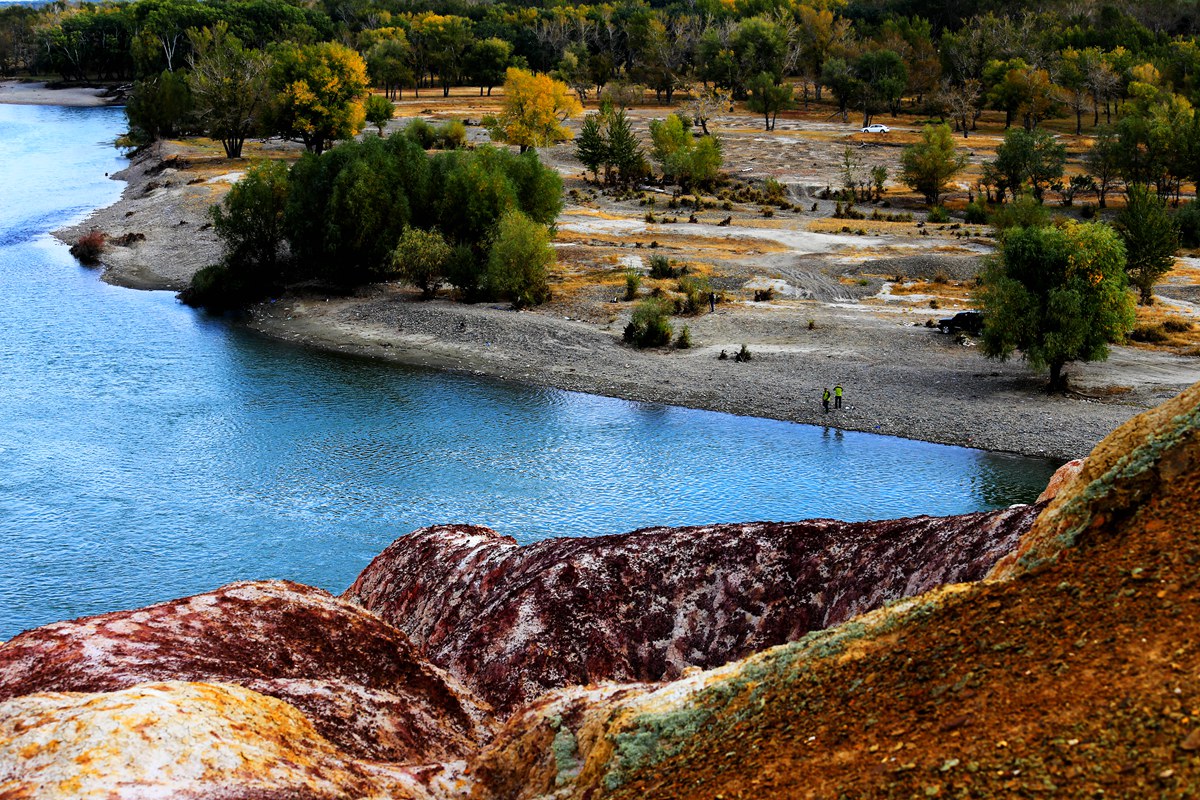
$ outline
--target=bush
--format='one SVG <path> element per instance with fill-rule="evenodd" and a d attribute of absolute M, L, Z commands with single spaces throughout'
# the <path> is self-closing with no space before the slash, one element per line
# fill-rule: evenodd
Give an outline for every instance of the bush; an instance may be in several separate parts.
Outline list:
<path fill-rule="evenodd" d="M 547 227 L 534 221 L 518 210 L 505 212 L 498 223 L 496 237 L 489 253 L 486 282 L 491 291 L 510 299 L 516 309 L 541 304 L 549 298 L 548 276 L 555 259 L 554 251 L 550 244 L 550 234 Z"/>
<path fill-rule="evenodd" d="M 424 297 L 429 298 L 434 295 L 445 274 L 445 267 L 452 255 L 452 249 L 436 229 L 427 231 L 410 227 L 405 230 L 391 256 L 391 265 L 400 278 L 420 289 Z"/>
<path fill-rule="evenodd" d="M 1169 317 L 1162 322 L 1162 326 L 1165 331 L 1171 333 L 1183 333 L 1191 330 L 1192 326 L 1192 322 L 1180 317 Z"/>
<path fill-rule="evenodd" d="M 677 288 L 684 296 L 677 304 L 677 313 L 691 316 L 702 313 L 707 306 L 711 290 L 707 279 L 701 276 L 687 276 L 680 279 Z"/>
<path fill-rule="evenodd" d="M 639 303 L 632 312 L 631 320 L 625 329 L 623 337 L 625 341 L 639 348 L 665 346 L 671 341 L 673 330 L 669 321 L 670 307 L 665 300 L 657 298 L 647 298 Z"/>
<path fill-rule="evenodd" d="M 1032 228 L 1043 227 L 1049 224 L 1049 211 L 1029 195 L 1022 195 L 1012 202 L 1002 206 L 991 216 L 991 223 L 997 231 L 1003 231 L 1012 228 Z"/>
<path fill-rule="evenodd" d="M 444 268 L 446 280 L 459 290 L 464 300 L 473 301 L 479 297 L 485 272 L 485 265 L 481 264 L 474 251 L 469 245 L 461 244 L 454 248 Z"/>
<path fill-rule="evenodd" d="M 1128 337 L 1134 341 L 1146 343 L 1161 343 L 1166 341 L 1168 337 L 1163 325 L 1161 324 L 1148 324 L 1135 327 Z"/>
<path fill-rule="evenodd" d="M 458 120 L 451 120 L 442 124 L 436 129 L 435 142 L 437 147 L 447 150 L 455 150 L 465 148 L 467 140 L 467 132 L 464 123 Z"/>
<path fill-rule="evenodd" d="M 937 224 L 950 222 L 950 217 L 948 211 L 944 206 L 938 205 L 932 207 L 927 217 L 927 222 Z"/>
<path fill-rule="evenodd" d="M 419 118 L 415 118 L 407 124 L 403 130 L 403 135 L 420 145 L 422 149 L 429 150 L 435 147 L 438 137 L 438 132 L 427 122 L 423 119 Z"/>
<path fill-rule="evenodd" d="M 986 224 L 988 220 L 988 213 L 984 204 L 980 201 L 974 201 L 965 206 L 964 215 L 965 222 L 972 224 Z"/>
<path fill-rule="evenodd" d="M 691 336 L 689 327 L 685 325 L 682 328 L 675 341 L 676 348 L 681 349 L 689 349 L 692 345 Z"/>
<path fill-rule="evenodd" d="M 105 236 L 101 231 L 94 229 L 80 237 L 70 249 L 71 254 L 84 264 L 93 265 L 99 263 L 99 257 L 105 248 L 106 242 Z"/>
<path fill-rule="evenodd" d="M 1081 208 L 1080 214 L 1082 219 L 1087 220 L 1091 220 L 1096 216 L 1097 212 L 1096 206 L 1090 203 L 1085 203 Z"/>
<path fill-rule="evenodd" d="M 649 260 L 649 276 L 654 279 L 667 279 L 679 277 L 682 273 L 682 270 L 673 266 L 672 262 L 665 256 L 659 255 L 652 255 Z"/>
<path fill-rule="evenodd" d="M 1190 202 L 1180 206 L 1174 215 L 1179 231 L 1181 246 L 1189 248 L 1200 247 L 1200 203 Z"/>
<path fill-rule="evenodd" d="M 628 270 L 625 275 L 625 300 L 629 301 L 635 299 L 641 284 L 642 277 L 639 273 L 633 270 Z"/>
<path fill-rule="evenodd" d="M 204 308 L 215 313 L 220 313 L 243 308 L 263 298 L 262 287 L 243 270 L 235 269 L 224 263 L 204 267 L 193 275 L 190 285 L 178 295 L 180 301 L 191 307 Z"/>

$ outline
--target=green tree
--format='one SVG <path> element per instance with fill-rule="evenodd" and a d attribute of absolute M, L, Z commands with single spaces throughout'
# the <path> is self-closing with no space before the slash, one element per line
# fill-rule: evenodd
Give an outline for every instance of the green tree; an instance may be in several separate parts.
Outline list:
<path fill-rule="evenodd" d="M 369 95 L 364 105 L 364 113 L 366 121 L 377 127 L 378 133 L 382 138 L 384 128 L 393 117 L 395 113 L 395 106 L 391 101 L 381 95 Z"/>
<path fill-rule="evenodd" d="M 1083 162 L 1086 172 L 1094 179 L 1099 207 L 1105 208 L 1108 194 L 1116 183 L 1120 173 L 1120 154 L 1117 133 L 1107 126 L 1097 131 L 1092 147 L 1083 155 Z"/>
<path fill-rule="evenodd" d="M 284 214 L 288 198 L 288 165 L 281 161 L 260 161 L 250 166 L 242 177 L 225 196 L 221 203 L 209 208 L 214 230 L 223 245 L 225 263 L 240 269 L 254 269 L 264 278 L 272 278 L 281 260 L 285 242 Z"/>
<path fill-rule="evenodd" d="M 178 135 L 188 128 L 193 109 L 193 102 L 186 78 L 182 72 L 164 72 L 160 75 L 135 83 L 125 109 L 133 138 L 145 142 Z"/>
<path fill-rule="evenodd" d="M 473 43 L 466 56 L 466 66 L 467 72 L 473 82 L 479 85 L 481 97 L 485 88 L 489 97 L 493 87 L 503 82 L 506 71 L 513 61 L 513 45 L 507 41 L 493 36 Z"/>
<path fill-rule="evenodd" d="M 616 180 L 626 185 L 642 178 L 649 172 L 643 148 L 632 129 L 632 124 L 625 109 L 615 109 L 607 106 L 604 112 L 605 120 L 605 139 L 607 146 L 607 154 L 606 171 L 609 181 Z"/>
<path fill-rule="evenodd" d="M 369 75 L 374 86 L 384 89 L 386 98 L 402 97 L 402 86 L 414 84 L 415 79 L 411 64 L 412 53 L 407 38 L 402 29 L 393 29 L 393 35 L 375 42 L 367 52 L 366 59 Z"/>
<path fill-rule="evenodd" d="M 424 230 L 408 226 L 404 231 L 391 255 L 391 267 L 400 278 L 420 289 L 424 298 L 432 298 L 445 275 L 445 269 L 453 254 L 453 250 L 437 230 Z"/>
<path fill-rule="evenodd" d="M 1106 225 L 1069 222 L 1063 227 L 1013 228 L 1003 237 L 1001 251 L 984 271 L 979 300 L 986 319 L 981 339 L 984 354 L 1004 360 L 1017 350 L 1034 369 L 1050 368 L 1050 391 L 1066 389 L 1067 379 L 1062 367 L 1071 362 L 1107 359 L 1109 343 L 1120 340 L 1134 325 L 1133 302 L 1126 289 L 1125 250 L 1116 232 Z"/>
<path fill-rule="evenodd" d="M 775 122 L 778 112 L 794 108 L 793 88 L 785 83 L 778 83 L 770 73 L 762 72 L 748 83 L 749 94 L 747 105 L 750 110 L 764 115 L 765 129 L 769 131 L 774 130 Z"/>
<path fill-rule="evenodd" d="M 270 63 L 261 51 L 245 49 L 239 40 L 230 33 L 227 24 L 222 21 L 212 28 L 191 32 L 194 54 L 187 79 L 196 113 L 208 136 L 221 142 L 228 158 L 240 158 L 246 138 L 259 127 L 261 112 L 267 101 L 267 74 Z"/>
<path fill-rule="evenodd" d="M 1153 288 L 1160 278 L 1172 269 L 1179 244 L 1179 231 L 1176 221 L 1168 211 L 1165 202 L 1144 186 L 1134 185 L 1128 188 L 1126 206 L 1116 219 L 1116 228 L 1125 246 L 1127 256 L 1126 269 L 1131 284 L 1139 290 L 1139 304 L 1148 305 L 1153 303 Z"/>
<path fill-rule="evenodd" d="M 697 139 L 692 136 L 687 120 L 675 114 L 671 114 L 664 120 L 652 120 L 649 127 L 653 146 L 653 157 L 659 162 L 666 180 L 678 183 L 684 190 L 711 185 L 719 176 L 722 163 L 722 155 L 720 141 L 715 136 L 705 136 Z"/>
<path fill-rule="evenodd" d="M 873 115 L 885 109 L 889 110 L 895 115 L 908 82 L 908 72 L 903 60 L 896 52 L 889 50 L 876 50 L 863 53 L 853 62 L 853 70 L 858 79 L 858 96 L 863 112 L 863 127 L 869 125 Z"/>
<path fill-rule="evenodd" d="M 340 44 L 326 42 L 310 45 L 285 44 L 275 50 L 270 82 L 274 94 L 272 116 L 273 128 L 287 138 L 301 141 L 310 152 L 321 154 L 333 141 L 350 138 L 362 130 L 365 120 L 363 102 L 367 94 L 368 84 L 365 65 L 359 54 Z"/>
<path fill-rule="evenodd" d="M 488 286 L 493 292 L 511 299 L 514 307 L 519 308 L 540 304 L 549 298 L 549 273 L 555 262 L 554 251 L 550 243 L 550 233 L 547 226 L 534 221 L 517 210 L 509 210 L 502 215 L 497 225 L 495 239 L 489 253 L 486 280 Z"/>
<path fill-rule="evenodd" d="M 605 133 L 605 126 L 600 113 L 586 115 L 582 124 L 580 132 L 576 140 L 576 155 L 585 168 L 592 171 L 598 183 L 600 169 L 609 163 L 609 151 L 607 139 Z"/>
<path fill-rule="evenodd" d="M 949 125 L 942 124 L 937 126 L 924 126 L 919 142 L 904 148 L 901 155 L 901 180 L 912 189 L 921 193 L 931 207 L 938 205 L 942 194 L 950 180 L 966 166 L 969 157 L 958 152 Z"/>
<path fill-rule="evenodd" d="M 1062 177 L 1066 158 L 1066 148 L 1048 131 L 1041 129 L 1028 130 L 1010 129 L 1005 135 L 1003 142 L 997 150 L 997 157 L 993 163 L 996 171 L 1015 198 L 1017 193 L 1028 188 L 1038 202 L 1043 202 L 1045 189 Z"/>

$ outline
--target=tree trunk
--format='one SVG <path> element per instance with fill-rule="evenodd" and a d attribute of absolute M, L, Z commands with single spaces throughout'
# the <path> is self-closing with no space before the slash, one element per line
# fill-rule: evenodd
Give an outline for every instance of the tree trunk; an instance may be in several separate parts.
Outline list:
<path fill-rule="evenodd" d="M 1065 362 L 1059 361 L 1050 363 L 1050 382 L 1046 393 L 1065 392 L 1068 387 L 1068 376 L 1062 371 Z"/>

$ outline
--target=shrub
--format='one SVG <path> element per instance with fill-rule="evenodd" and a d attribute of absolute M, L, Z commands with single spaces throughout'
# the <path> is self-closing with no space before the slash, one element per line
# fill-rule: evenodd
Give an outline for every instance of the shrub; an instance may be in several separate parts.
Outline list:
<path fill-rule="evenodd" d="M 426 150 L 432 149 L 435 145 L 437 141 L 438 135 L 437 131 L 427 122 L 423 119 L 419 118 L 415 118 L 407 124 L 403 130 L 403 134 Z"/>
<path fill-rule="evenodd" d="M 469 245 L 461 244 L 454 248 L 444 268 L 445 278 L 455 287 L 459 290 L 464 300 L 472 301 L 478 298 L 485 273 L 484 265 L 481 264 L 474 251 Z"/>
<path fill-rule="evenodd" d="M 1165 331 L 1171 333 L 1183 333 L 1191 330 L 1192 326 L 1192 322 L 1180 317 L 1169 317 L 1162 322 L 1162 326 Z"/>
<path fill-rule="evenodd" d="M 1190 202 L 1180 206 L 1174 216 L 1179 229 L 1180 241 L 1182 246 L 1190 248 L 1200 247 L 1200 205 L 1196 202 Z"/>
<path fill-rule="evenodd" d="M 505 213 L 500 219 L 488 259 L 486 282 L 491 291 L 510 299 L 516 308 L 540 304 L 549 298 L 548 276 L 555 259 L 548 228 L 532 220 L 520 211 L 513 210 Z"/>
<path fill-rule="evenodd" d="M 672 262 L 666 256 L 660 255 L 652 255 L 649 260 L 649 277 L 656 279 L 667 279 L 679 277 L 683 271 L 673 266 Z"/>
<path fill-rule="evenodd" d="M 191 307 L 204 308 L 212 312 L 220 313 L 245 307 L 262 298 L 261 286 L 244 271 L 231 268 L 227 263 L 205 266 L 193 275 L 190 285 L 178 295 L 180 301 Z"/>
<path fill-rule="evenodd" d="M 774 204 L 785 203 L 786 190 L 786 186 L 781 182 L 774 178 L 769 177 L 764 181 L 763 190 L 764 201 Z"/>
<path fill-rule="evenodd" d="M 986 208 L 981 201 L 973 201 L 966 206 L 964 212 L 964 218 L 967 223 L 974 224 L 986 224 L 988 220 L 988 213 Z"/>
<path fill-rule="evenodd" d="M 635 299 L 641 284 L 642 276 L 634 270 L 630 270 L 625 273 L 625 300 L 629 301 Z"/>
<path fill-rule="evenodd" d="M 735 356 L 735 361 L 742 362 L 749 362 L 753 357 L 751 352 L 747 345 L 743 343 L 740 348 L 738 353 Z"/>
<path fill-rule="evenodd" d="M 1096 206 L 1090 203 L 1085 203 L 1081 208 L 1081 218 L 1085 220 L 1092 220 L 1096 215 L 1097 211 Z"/>
<path fill-rule="evenodd" d="M 943 223 L 948 223 L 950 219 L 949 213 L 944 206 L 939 205 L 931 208 L 927 218 L 927 222 L 936 224 Z"/>
<path fill-rule="evenodd" d="M 669 321 L 670 311 L 670 304 L 663 299 L 650 297 L 640 302 L 635 308 L 631 316 L 631 320 L 624 330 L 624 340 L 640 348 L 663 346 L 671 341 L 673 330 Z"/>
<path fill-rule="evenodd" d="M 94 229 L 87 233 L 83 234 L 70 249 L 71 254 L 81 262 L 87 265 L 96 265 L 99 261 L 99 257 L 105 247 L 106 241 L 105 236 L 101 231 Z"/>
<path fill-rule="evenodd" d="M 754 292 L 753 298 L 755 302 L 771 302 L 774 298 L 774 290 L 771 286 L 764 289 L 756 289 Z"/>
<path fill-rule="evenodd" d="M 678 281 L 677 289 L 685 295 L 677 304 L 677 313 L 688 315 L 696 315 L 702 313 L 708 303 L 711 290 L 707 279 L 701 276 L 685 276 Z"/>
<path fill-rule="evenodd" d="M 991 216 L 991 223 L 996 230 L 1001 231 L 1016 227 L 1025 228 L 1043 227 L 1049 224 L 1049 211 L 1029 195 L 1022 195 L 1012 202 L 1002 206 Z"/>
<path fill-rule="evenodd" d="M 458 120 L 451 120 L 442 124 L 436 129 L 435 142 L 439 148 L 447 150 L 461 149 L 466 146 L 467 132 L 464 123 Z"/>
<path fill-rule="evenodd" d="M 689 326 L 684 325 L 676 338 L 675 343 L 676 348 L 681 349 L 689 349 L 692 344 Z"/>
<path fill-rule="evenodd" d="M 1163 324 L 1146 324 L 1135 327 L 1128 337 L 1134 341 L 1146 343 L 1161 343 L 1167 340 L 1168 337 Z"/>
<path fill-rule="evenodd" d="M 412 284 L 421 290 L 424 297 L 431 298 L 444 277 L 445 267 L 454 252 L 437 229 L 427 231 L 410 227 L 405 229 L 391 257 L 392 268 L 401 279 Z"/>

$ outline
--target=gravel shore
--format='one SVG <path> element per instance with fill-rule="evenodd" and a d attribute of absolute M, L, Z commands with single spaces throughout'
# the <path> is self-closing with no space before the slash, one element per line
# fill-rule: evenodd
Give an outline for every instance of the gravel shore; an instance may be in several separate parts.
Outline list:
<path fill-rule="evenodd" d="M 405 287 L 381 284 L 353 297 L 284 297 L 253 309 L 248 325 L 264 334 L 298 344 L 535 385 L 650 402 L 670 404 L 1064 460 L 1086 454 L 1105 435 L 1132 416 L 1167 399 L 1200 378 L 1200 360 L 1130 347 L 1115 347 L 1108 362 L 1069 365 L 1073 394 L 1050 396 L 1043 392 L 1046 379 L 1020 363 L 986 360 L 971 342 L 922 326 L 927 318 L 952 312 L 868 302 L 860 295 L 877 290 L 833 275 L 924 273 L 943 266 L 951 275 L 970 272 L 972 259 L 906 248 L 882 254 L 875 264 L 810 254 L 788 260 L 786 253 L 758 259 L 746 273 L 725 281 L 750 285 L 765 277 L 793 283 L 809 278 L 831 286 L 848 285 L 854 289 L 833 300 L 802 290 L 771 302 L 755 303 L 733 296 L 714 312 L 674 321 L 690 328 L 692 349 L 636 351 L 619 341 L 631 304 L 617 301 L 618 291 L 604 285 L 567 293 L 535 311 L 516 312 L 501 304 L 466 305 L 443 299 L 420 301 Z M 202 165 L 165 146 L 138 159 L 120 176 L 129 182 L 120 201 L 57 236 L 67 243 L 95 227 L 119 243 L 105 253 L 105 281 L 138 288 L 182 288 L 195 270 L 219 258 L 219 244 L 206 225 L 206 210 L 245 167 L 215 159 Z M 824 413 L 820 401 L 823 387 L 844 386 L 845 409 Z M 732 357 L 744 343 L 752 353 L 750 362 L 736 362 Z"/>

